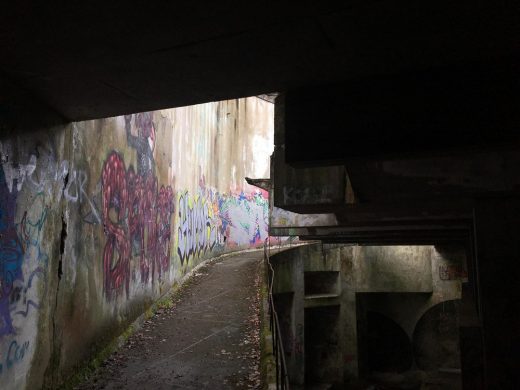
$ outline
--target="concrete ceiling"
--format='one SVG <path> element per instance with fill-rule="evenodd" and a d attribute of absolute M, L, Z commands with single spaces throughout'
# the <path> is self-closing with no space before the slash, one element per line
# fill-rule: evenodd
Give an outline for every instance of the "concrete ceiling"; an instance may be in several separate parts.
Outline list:
<path fill-rule="evenodd" d="M 341 4 L 312 1 L 287 2 L 279 1 L 248 2 L 244 1 L 125 2 L 75 1 L 61 2 L 14 1 L 3 4 L 0 20 L 0 124 L 81 120 L 267 93 L 323 83 L 414 70 L 422 70 L 478 61 L 501 61 L 516 55 L 520 36 L 518 4 L 493 1 L 354 1 Z"/>

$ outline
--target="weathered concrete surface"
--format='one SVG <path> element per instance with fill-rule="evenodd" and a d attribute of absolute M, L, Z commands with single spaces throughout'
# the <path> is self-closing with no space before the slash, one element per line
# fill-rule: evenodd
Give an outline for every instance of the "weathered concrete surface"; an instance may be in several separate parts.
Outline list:
<path fill-rule="evenodd" d="M 105 367 L 99 370 L 92 379 L 77 388 L 82 390 L 93 389 L 194 389 L 208 388 L 221 389 L 231 388 L 236 389 L 259 388 L 259 311 L 258 303 L 263 251 L 257 251 L 227 257 L 200 268 L 175 296 L 173 308 L 159 310 L 150 321 L 146 321 L 145 326 L 129 339 L 126 345 L 109 359 Z"/>
<path fill-rule="evenodd" d="M 62 274 L 62 244 L 63 218 L 60 201 L 53 201 L 62 197 L 64 185 L 63 177 L 57 173 L 56 161 L 62 161 L 67 152 L 68 136 L 63 126 L 36 132 L 29 136 L 18 137 L 10 142 L 0 142 L 1 166 L 0 174 L 0 387 L 8 389 L 40 388 L 46 371 L 52 360 L 55 318 L 58 284 Z"/>
<path fill-rule="evenodd" d="M 157 299 L 169 290 L 172 285 L 203 260 L 219 254 L 262 245 L 268 234 L 268 194 L 246 184 L 244 177 L 264 177 L 269 175 L 269 155 L 272 149 L 272 104 L 256 98 L 249 98 L 77 123 L 14 136 L 0 136 L 0 389 L 57 387 L 123 331 Z"/>
<path fill-rule="evenodd" d="M 432 266 L 430 258 L 431 247 L 427 246 L 351 246 L 352 254 L 347 254 L 347 250 L 343 250 L 345 266 L 349 267 L 352 261 L 352 271 L 345 275 L 350 288 L 358 292 L 419 292 L 432 293 Z M 339 254 L 340 250 L 334 251 Z"/>
<path fill-rule="evenodd" d="M 312 381 L 338 384 L 356 381 L 360 374 L 365 374 L 363 347 L 359 343 L 366 335 L 364 329 L 367 324 L 367 313 L 373 312 L 384 317 L 399 329 L 410 349 L 413 343 L 416 350 L 425 350 L 424 340 L 434 340 L 432 344 L 447 346 L 441 356 L 425 353 L 426 359 L 433 357 L 432 365 L 439 365 L 439 360 L 449 365 L 444 368 L 457 369 L 458 349 L 458 312 L 445 323 L 431 324 L 430 310 L 437 310 L 444 302 L 453 303 L 461 298 L 462 284 L 467 282 L 466 258 L 462 247 L 405 246 L 359 246 L 335 244 L 313 244 L 287 250 L 271 257 L 275 272 L 274 291 L 283 334 L 287 363 L 292 383 L 308 385 Z M 440 328 L 442 335 L 431 332 L 433 328 Z"/>

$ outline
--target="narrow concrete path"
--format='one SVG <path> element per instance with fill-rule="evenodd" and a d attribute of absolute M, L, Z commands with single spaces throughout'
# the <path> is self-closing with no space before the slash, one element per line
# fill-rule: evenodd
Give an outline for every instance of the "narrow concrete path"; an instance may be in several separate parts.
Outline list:
<path fill-rule="evenodd" d="M 188 280 L 174 296 L 173 308 L 159 310 L 153 318 L 145 323 L 142 329 L 132 336 L 121 350 L 111 356 L 102 368 L 87 382 L 80 385 L 78 389 L 250 389 L 260 388 L 259 359 L 259 269 L 264 252 L 258 251 L 228 257 L 211 263 L 199 269 L 193 278 Z"/>

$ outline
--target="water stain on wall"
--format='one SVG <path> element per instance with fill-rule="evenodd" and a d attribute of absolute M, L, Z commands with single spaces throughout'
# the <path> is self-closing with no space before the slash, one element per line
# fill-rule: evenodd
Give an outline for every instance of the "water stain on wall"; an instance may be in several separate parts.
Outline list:
<path fill-rule="evenodd" d="M 273 106 L 256 98 L 249 98 L 77 123 L 5 140 L 0 143 L 0 388 L 12 389 L 58 385 L 83 361 L 117 335 L 175 282 L 202 260 L 224 252 L 260 246 L 268 235 L 268 194 L 244 183 L 244 176 L 269 175 L 269 155 L 272 148 Z"/>

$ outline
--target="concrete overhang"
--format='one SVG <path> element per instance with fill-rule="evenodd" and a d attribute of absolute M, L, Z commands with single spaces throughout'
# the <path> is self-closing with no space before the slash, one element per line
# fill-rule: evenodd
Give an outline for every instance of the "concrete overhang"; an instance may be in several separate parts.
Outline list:
<path fill-rule="evenodd" d="M 464 64 L 482 61 L 501 62 L 515 53 L 520 36 L 518 9 L 514 3 L 459 1 L 418 2 L 406 4 L 394 1 L 378 2 L 279 2 L 267 3 L 202 1 L 125 3 L 94 1 L 60 3 L 11 1 L 3 4 L 0 19 L 0 86 L 10 85 L 0 91 L 0 122 L 16 126 L 21 119 L 45 122 L 76 121 L 288 90 L 292 88 L 423 69 Z"/>

